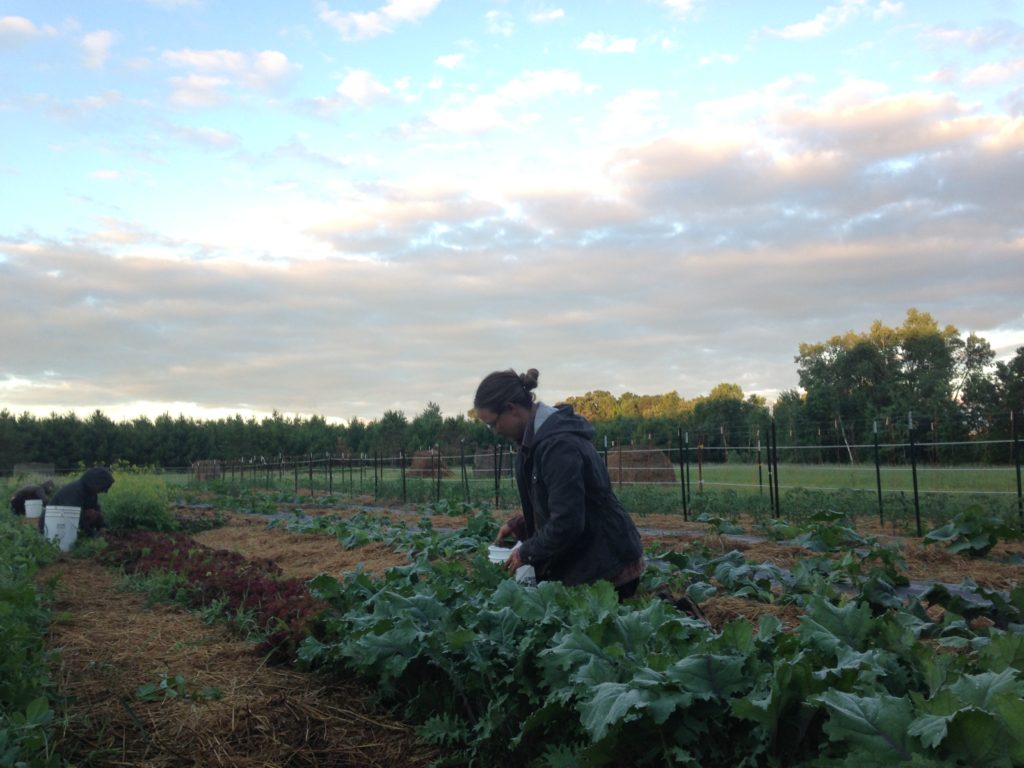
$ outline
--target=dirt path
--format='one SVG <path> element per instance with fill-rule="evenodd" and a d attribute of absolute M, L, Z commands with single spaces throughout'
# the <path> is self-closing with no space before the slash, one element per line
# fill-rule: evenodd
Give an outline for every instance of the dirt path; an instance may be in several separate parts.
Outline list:
<path fill-rule="evenodd" d="M 47 568 L 40 578 L 60 577 L 50 643 L 61 655 L 54 671 L 62 694 L 69 697 L 66 722 L 57 728 L 58 748 L 63 757 L 80 766 L 254 766 L 425 766 L 437 755 L 415 741 L 411 728 L 373 713 L 366 690 L 353 683 L 327 683 L 310 674 L 265 665 L 249 644 L 231 637 L 223 626 L 207 626 L 194 614 L 169 606 L 146 607 L 142 595 L 119 590 L 117 578 L 94 562 L 63 558 Z M 142 700 L 135 693 L 140 686 L 181 675 L 183 686 L 170 685 L 184 694 L 169 699 L 159 688 L 154 702 Z"/>

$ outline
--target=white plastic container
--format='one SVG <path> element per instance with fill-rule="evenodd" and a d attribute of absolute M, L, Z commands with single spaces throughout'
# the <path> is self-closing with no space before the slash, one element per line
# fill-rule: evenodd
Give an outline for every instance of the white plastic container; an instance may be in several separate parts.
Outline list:
<path fill-rule="evenodd" d="M 499 564 L 503 564 L 508 558 L 512 550 L 510 548 L 498 546 L 493 544 L 488 547 L 488 557 L 490 562 Z"/>
<path fill-rule="evenodd" d="M 37 519 L 42 516 L 43 502 L 39 499 L 33 499 L 24 501 L 25 515 L 27 519 Z"/>
<path fill-rule="evenodd" d="M 512 551 L 522 546 L 520 541 L 514 547 L 508 548 L 495 545 L 490 545 L 488 549 L 488 555 L 490 562 L 498 564 L 505 564 Z M 535 570 L 532 565 L 525 564 L 516 569 L 515 576 L 515 580 L 519 583 L 525 586 L 535 586 L 537 582 Z"/>
<path fill-rule="evenodd" d="M 47 506 L 44 524 L 44 535 L 46 539 L 56 541 L 60 549 L 65 552 L 70 551 L 77 538 L 79 518 L 82 510 L 78 507 L 62 506 Z"/>

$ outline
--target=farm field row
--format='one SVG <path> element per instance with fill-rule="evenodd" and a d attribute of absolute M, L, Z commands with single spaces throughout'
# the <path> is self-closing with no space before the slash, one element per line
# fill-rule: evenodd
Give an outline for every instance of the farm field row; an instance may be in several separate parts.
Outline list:
<path fill-rule="evenodd" d="M 219 763 L 425 765 L 435 760 L 515 766 L 610 765 L 746 765 L 750 766 L 1024 764 L 1024 713 L 1014 708 L 1024 692 L 1024 589 L 1018 586 L 1024 555 L 1016 530 L 982 509 L 958 516 L 926 541 L 826 508 L 779 520 L 737 512 L 684 522 L 680 514 L 655 512 L 638 517 L 649 562 L 638 597 L 620 605 L 607 585 L 569 589 L 548 582 L 530 590 L 509 581 L 484 553 L 506 511 L 445 500 L 383 507 L 366 493 L 354 505 L 332 497 L 214 484 L 216 492 L 125 474 L 109 495 L 120 529 L 80 544 L 35 575 L 41 594 L 57 583 L 49 640 L 53 686 L 41 685 L 48 706 L 33 705 L 37 734 L 48 733 L 52 759 L 69 758 L 77 765 L 179 765 L 187 754 L 215 754 Z M 993 728 L 1008 736 L 995 744 L 983 735 Z M 369 744 L 386 744 L 369 758 L 358 752 Z M 24 542 L 29 529 L 3 524 Z M 143 514 L 143 504 L 156 504 L 158 519 Z M 164 532 L 126 529 L 156 523 Z M 159 501 L 186 496 L 183 506 Z"/>
<path fill-rule="evenodd" d="M 651 560 L 640 597 L 618 606 L 611 591 L 598 587 L 567 590 L 554 583 L 528 590 L 507 580 L 482 554 L 500 515 L 478 508 L 409 507 L 402 512 L 323 508 L 310 502 L 283 520 L 223 510 L 180 509 L 181 516 L 213 517 L 223 525 L 185 534 L 113 534 L 98 556 L 113 566 L 157 579 L 169 562 L 186 580 L 177 587 L 203 616 L 254 613 L 246 619 L 259 625 L 262 608 L 215 595 L 210 584 L 194 585 L 211 571 L 278 573 L 260 577 L 258 592 L 268 594 L 270 582 L 303 583 L 322 612 L 309 622 L 266 626 L 284 670 L 298 664 L 324 695 L 356 677 L 390 709 L 350 714 L 349 729 L 364 718 L 420 740 L 402 762 L 441 756 L 498 765 L 688 765 L 863 765 L 915 760 L 917 765 L 946 765 L 964 757 L 972 765 L 1013 765 L 1024 756 L 1024 731 L 1009 700 L 1022 693 L 1020 623 L 1024 600 L 1017 586 L 1024 551 L 1012 542 L 998 542 L 984 557 L 968 558 L 936 544 L 858 533 L 835 519 L 804 526 L 800 543 L 734 538 L 713 524 L 685 523 L 676 515 L 652 515 L 643 522 L 659 532 L 643 536 Z M 180 614 L 159 633 L 165 649 L 151 647 L 132 664 L 109 658 L 102 642 L 78 656 L 78 670 L 132 670 L 118 689 L 149 729 L 180 720 L 162 695 L 180 675 L 184 692 L 231 688 L 216 671 L 192 668 L 172 652 L 217 645 Z M 920 603 L 898 599 L 895 587 L 909 579 L 960 583 L 969 577 L 976 603 L 937 589 Z M 191 697 L 188 706 L 218 720 L 243 705 Z M 997 749 L 971 733 L 980 719 L 1012 737 Z M 67 600 L 69 637 L 79 636 L 76 594 Z M 234 750 L 255 737 L 235 730 L 233 737 L 209 749 Z M 698 605 L 697 618 L 672 606 L 684 598 Z M 158 701 L 131 699 L 147 681 Z M 979 709 L 969 690 L 985 690 L 988 703 Z M 123 740 L 136 728 L 129 716 L 118 727 Z M 317 746 L 294 764 L 326 758 Z M 76 673 L 65 665 L 58 675 L 70 687 Z M 295 735 L 282 727 L 274 743 L 288 743 Z M 244 704 L 256 719 L 267 701 Z M 148 745 L 172 743 L 153 731 Z M 116 610 L 107 605 L 93 609 L 98 615 Z"/>

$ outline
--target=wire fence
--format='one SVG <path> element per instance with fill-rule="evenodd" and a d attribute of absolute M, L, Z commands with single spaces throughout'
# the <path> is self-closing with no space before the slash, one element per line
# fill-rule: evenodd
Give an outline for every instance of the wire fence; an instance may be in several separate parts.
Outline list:
<path fill-rule="evenodd" d="M 1024 525 L 1019 439 L 984 441 L 1005 450 L 1006 463 L 980 465 L 946 464 L 937 459 L 959 444 L 952 442 L 898 442 L 812 446 L 778 446 L 772 433 L 765 444 L 738 449 L 721 446 L 692 445 L 681 431 L 675 444 L 667 446 L 604 446 L 599 449 L 616 493 L 646 511 L 678 512 L 686 519 L 708 509 L 710 496 L 723 493 L 743 504 L 755 503 L 780 518 L 788 501 L 807 493 L 858 496 L 861 511 L 875 506 L 880 523 L 896 512 L 911 509 L 920 535 L 922 511 L 949 509 L 951 498 L 1015 509 Z M 289 487 L 296 495 L 373 494 L 374 500 L 384 498 L 410 502 L 487 502 L 499 507 L 519 504 L 512 469 L 517 455 L 512 445 L 496 445 L 468 453 L 462 444 L 457 450 L 437 448 L 427 451 L 350 455 L 252 456 L 239 459 L 196 461 L 189 472 L 193 481 L 222 480 L 270 489 Z M 824 451 L 841 451 L 852 459 L 842 464 L 814 461 Z"/>

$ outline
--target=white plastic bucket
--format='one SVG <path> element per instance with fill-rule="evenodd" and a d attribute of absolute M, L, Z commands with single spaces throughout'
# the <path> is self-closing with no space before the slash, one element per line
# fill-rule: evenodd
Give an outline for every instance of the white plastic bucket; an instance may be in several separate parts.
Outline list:
<path fill-rule="evenodd" d="M 41 499 L 33 499 L 24 501 L 25 513 L 26 518 L 31 519 L 37 519 L 42 515 L 43 503 Z"/>
<path fill-rule="evenodd" d="M 65 552 L 70 551 L 77 538 L 78 530 L 78 524 L 81 511 L 80 507 L 60 506 L 47 506 L 44 524 L 44 536 L 49 540 L 55 540 L 61 550 Z"/>

